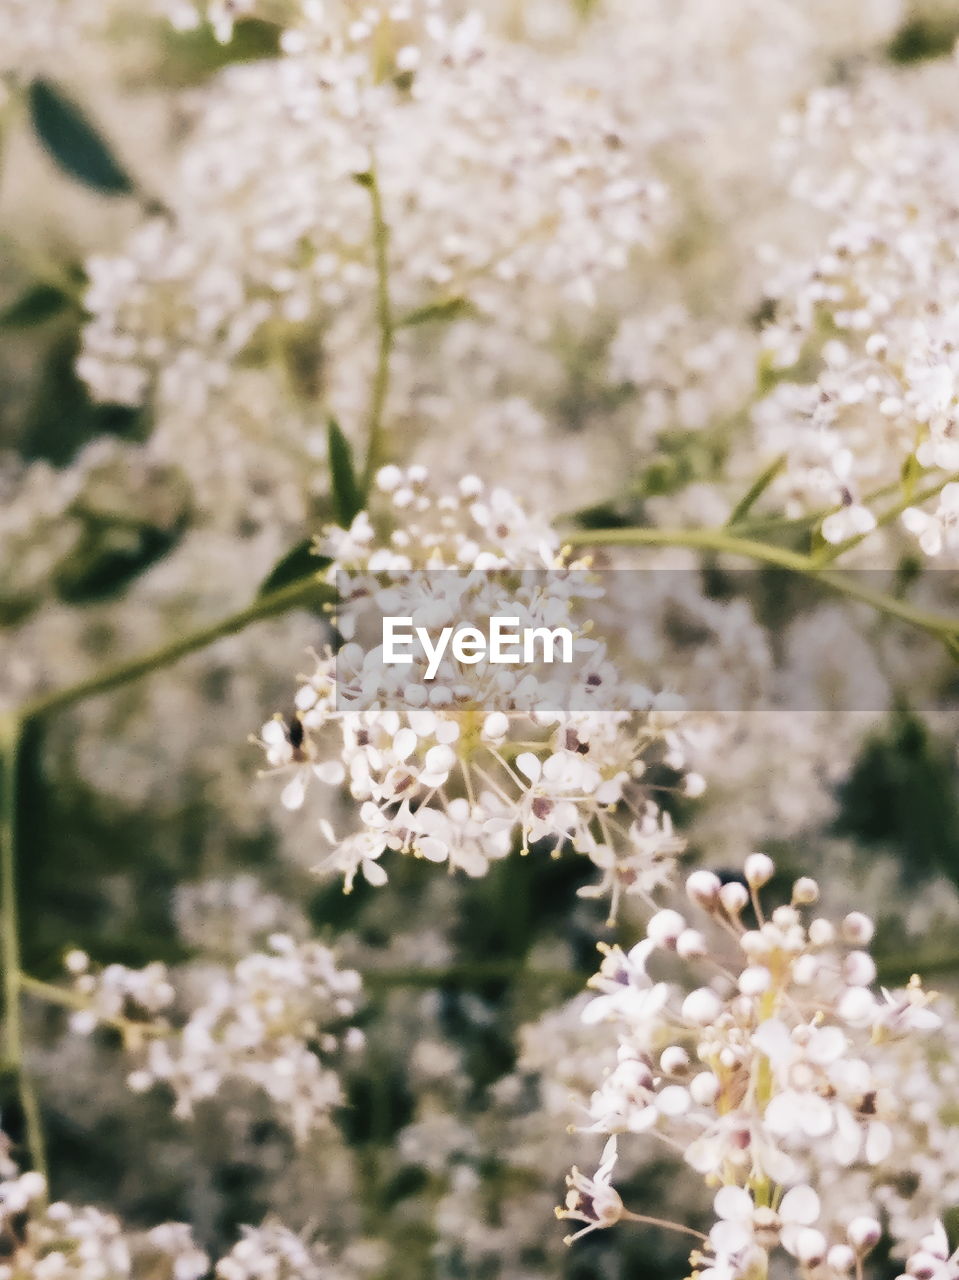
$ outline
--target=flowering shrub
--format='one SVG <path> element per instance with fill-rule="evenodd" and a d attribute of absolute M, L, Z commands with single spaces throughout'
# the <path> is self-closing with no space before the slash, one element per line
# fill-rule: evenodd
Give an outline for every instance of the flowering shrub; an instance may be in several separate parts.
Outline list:
<path fill-rule="evenodd" d="M 0 197 L 0 919 L 4 992 L 0 1073 L 0 1280 L 493 1280 L 632 1275 L 670 1280 L 959 1280 L 959 1022 L 955 1000 L 959 870 L 959 405 L 955 15 L 929 0 L 670 0 L 0 0 Z M 530 639 L 513 658 L 485 643 L 503 622 Z"/>

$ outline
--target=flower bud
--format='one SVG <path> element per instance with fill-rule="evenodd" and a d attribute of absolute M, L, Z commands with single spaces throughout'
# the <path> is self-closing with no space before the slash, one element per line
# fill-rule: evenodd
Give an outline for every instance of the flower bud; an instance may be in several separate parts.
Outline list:
<path fill-rule="evenodd" d="M 668 1075 L 675 1075 L 684 1073 L 689 1068 L 690 1060 L 688 1053 L 680 1046 L 673 1045 L 667 1047 L 660 1056 L 660 1066 L 663 1072 Z"/>
<path fill-rule="evenodd" d="M 841 1018 L 852 1025 L 864 1026 L 871 1021 L 875 1013 L 876 1005 L 875 998 L 867 988 L 861 987 L 849 987 L 841 998 L 838 1005 L 838 1013 Z"/>
<path fill-rule="evenodd" d="M 804 986 L 810 985 L 815 979 L 819 970 L 820 962 L 819 957 L 807 953 L 797 956 L 792 965 L 792 978 L 797 985 Z"/>
<path fill-rule="evenodd" d="M 659 947 L 674 948 L 679 936 L 686 928 L 686 921 L 677 911 L 665 909 L 657 912 L 650 920 L 647 926 L 647 937 Z"/>
<path fill-rule="evenodd" d="M 692 991 L 685 999 L 682 1006 L 682 1015 L 685 1020 L 699 1026 L 704 1026 L 714 1021 L 721 1011 L 722 1003 L 717 995 L 711 989 L 703 987 Z"/>
<path fill-rule="evenodd" d="M 795 1240 L 795 1255 L 800 1263 L 807 1267 L 817 1267 L 824 1261 L 827 1250 L 827 1241 L 821 1231 L 807 1227 L 799 1231 Z"/>
<path fill-rule="evenodd" d="M 879 1241 L 882 1235 L 882 1229 L 880 1223 L 874 1218 L 862 1216 L 852 1219 L 847 1228 L 847 1238 L 857 1253 L 862 1254 L 869 1252 Z"/>
<path fill-rule="evenodd" d="M 702 1106 L 711 1106 L 718 1096 L 720 1091 L 720 1082 L 713 1072 L 705 1071 L 696 1075 L 691 1082 L 689 1088 L 690 1094 L 696 1104 Z"/>
<path fill-rule="evenodd" d="M 810 877 L 800 877 L 793 886 L 792 901 L 794 905 L 810 905 L 818 900 L 820 891 L 818 883 Z"/>
<path fill-rule="evenodd" d="M 738 982 L 739 991 L 745 996 L 757 996 L 768 990 L 771 985 L 772 978 L 769 970 L 763 966 L 755 965 L 745 968 L 740 975 Z"/>
<path fill-rule="evenodd" d="M 875 932 L 875 927 L 871 919 L 861 912 L 851 912 L 844 919 L 842 923 L 842 931 L 844 939 L 853 945 L 866 946 L 871 942 Z"/>
<path fill-rule="evenodd" d="M 867 986 L 875 980 L 877 971 L 876 966 L 871 956 L 863 951 L 853 951 L 848 954 L 843 961 L 842 972 L 845 982 L 851 986 Z"/>
<path fill-rule="evenodd" d="M 855 1265 L 855 1253 L 848 1245 L 835 1245 L 827 1252 L 826 1261 L 830 1269 L 842 1273 L 849 1273 Z"/>
<path fill-rule="evenodd" d="M 903 1280 L 937 1280 L 942 1274 L 942 1262 L 930 1253 L 924 1250 L 920 1250 L 909 1258 L 907 1264 L 907 1273 Z"/>
<path fill-rule="evenodd" d="M 761 888 L 771 880 L 775 873 L 775 865 L 773 861 L 768 855 L 761 853 L 754 853 L 745 858 L 744 871 L 747 883 L 755 888 Z"/>
<path fill-rule="evenodd" d="M 745 954 L 752 959 L 759 959 L 769 955 L 772 949 L 769 939 L 757 930 L 751 930 L 743 934 L 740 939 L 740 945 Z"/>
<path fill-rule="evenodd" d="M 679 956 L 684 959 L 701 958 L 708 955 L 708 945 L 705 938 L 699 931 L 691 929 L 685 929 L 676 941 L 676 950 Z"/>
<path fill-rule="evenodd" d="M 730 916 L 738 916 L 749 902 L 749 895 L 747 889 L 737 881 L 732 881 L 722 885 L 719 894 L 720 901 L 723 907 Z"/>
<path fill-rule="evenodd" d="M 722 883 L 714 873 L 706 870 L 697 870 L 690 874 L 686 882 L 686 891 L 689 898 L 698 905 L 708 910 L 714 910 L 717 904 Z"/>
<path fill-rule="evenodd" d="M 823 947 L 831 945 L 835 939 L 835 929 L 831 922 L 822 918 L 817 918 L 810 923 L 808 931 L 809 940 L 817 947 Z"/>

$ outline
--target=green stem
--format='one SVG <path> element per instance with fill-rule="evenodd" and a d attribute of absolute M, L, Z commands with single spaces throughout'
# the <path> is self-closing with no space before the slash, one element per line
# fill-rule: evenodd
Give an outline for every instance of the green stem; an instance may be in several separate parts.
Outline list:
<path fill-rule="evenodd" d="M 44 1139 L 38 1101 L 25 1060 L 21 997 L 21 962 L 17 875 L 17 796 L 19 749 L 22 726 L 17 718 L 9 716 L 0 721 L 0 755 L 2 759 L 2 792 L 0 798 L 0 909 L 2 916 L 2 955 L 7 1061 L 16 1073 L 27 1147 L 33 1169 L 47 1177 Z"/>
<path fill-rule="evenodd" d="M 395 329 L 389 286 L 389 228 L 384 216 L 382 201 L 375 166 L 371 166 L 369 173 L 363 176 L 370 194 L 372 213 L 374 257 L 376 273 L 376 317 L 379 334 L 379 344 L 368 418 L 368 445 L 363 480 L 364 492 L 369 493 L 374 475 L 384 460 L 383 419 L 390 380 L 390 368 Z"/>
<path fill-rule="evenodd" d="M 335 597 L 332 588 L 321 582 L 318 574 L 310 576 L 260 597 L 251 605 L 205 628 L 200 629 L 138 657 L 119 664 L 84 681 L 41 697 L 22 708 L 21 717 L 24 722 L 34 720 L 75 704 L 87 698 L 116 688 L 167 666 L 192 653 L 203 649 L 219 639 L 240 632 L 252 623 L 281 614 L 297 606 L 331 601 Z"/>
<path fill-rule="evenodd" d="M 42 981 L 25 974 L 21 974 L 20 987 L 22 992 L 44 1002 L 77 1012 L 89 1012 L 91 1003 L 80 993 Z M 145 1037 L 158 1037 L 170 1034 L 170 1029 L 165 1026 L 136 1021 L 128 1018 L 107 1016 L 96 1014 L 97 1023 L 113 1028 L 126 1036 Z"/>
<path fill-rule="evenodd" d="M 565 543 L 572 545 L 603 545 L 677 547 L 735 555 L 804 575 L 822 583 L 833 591 L 869 605 L 881 612 L 924 630 L 947 642 L 959 634 L 959 618 L 924 611 L 839 573 L 825 571 L 816 559 L 787 549 L 740 537 L 725 529 L 664 529 L 643 527 L 605 530 L 578 530 L 564 536 Z"/>

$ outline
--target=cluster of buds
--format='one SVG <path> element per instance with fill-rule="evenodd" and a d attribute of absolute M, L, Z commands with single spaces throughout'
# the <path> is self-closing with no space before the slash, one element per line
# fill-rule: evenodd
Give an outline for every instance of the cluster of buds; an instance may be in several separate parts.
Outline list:
<path fill-rule="evenodd" d="M 687 879 L 688 899 L 706 918 L 704 929 L 675 909 L 660 910 L 649 921 L 644 939 L 627 952 L 610 947 L 591 984 L 599 993 L 583 1012 L 586 1022 L 612 1021 L 619 1037 L 618 1062 L 591 1098 L 589 1131 L 613 1134 L 595 1180 L 573 1171 L 562 1216 L 585 1224 L 576 1236 L 629 1216 L 611 1185 L 616 1135 L 647 1133 L 677 1152 L 717 1191 L 715 1224 L 692 1261 L 702 1280 L 746 1280 L 765 1275 L 769 1256 L 781 1247 L 815 1278 L 850 1275 L 883 1235 L 877 1203 L 846 1203 L 834 1187 L 827 1207 L 814 1189 L 838 1169 L 876 1170 L 888 1161 L 901 1106 L 880 1067 L 894 1039 L 937 1029 L 941 1024 L 917 978 L 901 991 L 873 990 L 877 968 L 867 950 L 875 929 L 867 916 L 852 911 L 837 926 L 821 916 L 808 917 L 820 894 L 817 882 L 804 876 L 793 883 L 790 901 L 765 914 L 760 892 L 775 876 L 775 865 L 764 853 L 746 858 L 743 877 L 724 883 L 710 871 L 698 870 Z M 671 956 L 702 973 L 695 985 L 653 979 L 647 967 Z"/>

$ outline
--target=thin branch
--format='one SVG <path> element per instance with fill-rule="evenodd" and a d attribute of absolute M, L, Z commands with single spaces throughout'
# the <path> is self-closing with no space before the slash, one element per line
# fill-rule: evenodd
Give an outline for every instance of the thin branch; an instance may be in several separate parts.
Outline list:
<path fill-rule="evenodd" d="M 0 797 L 0 910 L 2 914 L 2 949 L 7 1061 L 16 1073 L 27 1147 L 33 1169 L 47 1178 L 43 1130 L 38 1101 L 25 1059 L 21 998 L 21 957 L 17 875 L 17 800 L 19 748 L 22 726 L 16 718 L 6 717 L 0 723 L 0 766 L 2 770 L 2 793 Z"/>
<path fill-rule="evenodd" d="M 734 555 L 804 575 L 847 597 L 870 605 L 878 611 L 908 623 L 947 641 L 959 634 L 959 618 L 925 611 L 836 572 L 828 572 L 813 558 L 787 549 L 740 537 L 725 529 L 667 529 L 641 527 L 637 528 L 598 530 L 577 530 L 563 537 L 568 545 L 604 545 L 670 547 L 681 547 Z"/>
<path fill-rule="evenodd" d="M 139 657 L 128 660 L 67 688 L 44 695 L 22 708 L 20 714 L 22 722 L 35 720 L 101 693 L 114 689 L 174 663 L 183 657 L 203 649 L 221 638 L 238 633 L 252 623 L 279 615 L 296 607 L 331 602 L 334 598 L 334 591 L 316 575 L 310 576 L 258 598 L 253 604 L 228 616 L 209 626 L 190 633 Z"/>
<path fill-rule="evenodd" d="M 376 272 L 376 318 L 379 335 L 379 343 L 368 417 L 368 442 L 363 478 L 364 493 L 369 493 L 373 478 L 384 458 L 383 419 L 389 387 L 391 359 L 395 329 L 389 286 L 389 228 L 384 216 L 382 201 L 375 165 L 371 165 L 369 172 L 360 176 L 370 194 L 372 217 L 374 259 Z"/>

